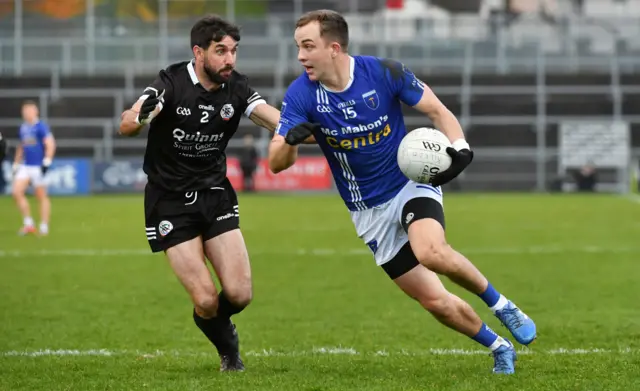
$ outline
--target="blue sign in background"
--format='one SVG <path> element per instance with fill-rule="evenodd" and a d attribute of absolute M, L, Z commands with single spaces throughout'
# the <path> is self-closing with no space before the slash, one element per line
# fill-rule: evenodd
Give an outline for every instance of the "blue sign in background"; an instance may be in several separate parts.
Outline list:
<path fill-rule="evenodd" d="M 44 179 L 48 186 L 48 193 L 52 195 L 64 195 L 89 194 L 91 190 L 92 160 L 87 158 L 60 158 L 54 160 Z M 2 171 L 7 183 L 6 190 L 8 193 L 11 189 L 12 175 L 11 162 L 5 160 L 2 165 Z"/>
<path fill-rule="evenodd" d="M 108 163 L 98 163 L 94 164 L 93 186 L 93 192 L 111 192 L 115 193 L 130 192 L 139 192 L 143 191 L 147 182 L 147 177 L 143 170 L 143 160 L 116 160 Z"/>

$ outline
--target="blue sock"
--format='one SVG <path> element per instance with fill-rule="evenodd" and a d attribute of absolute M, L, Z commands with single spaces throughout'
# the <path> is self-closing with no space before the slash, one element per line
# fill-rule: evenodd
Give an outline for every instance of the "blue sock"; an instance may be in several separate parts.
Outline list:
<path fill-rule="evenodd" d="M 484 293 L 479 294 L 479 297 L 488 305 L 486 306 L 492 307 L 497 303 L 500 297 L 500 293 L 495 290 L 491 283 L 488 283 L 488 286 Z"/>
<path fill-rule="evenodd" d="M 484 323 L 483 323 L 480 330 L 472 339 L 486 347 L 491 347 L 492 344 L 498 339 L 498 335 L 492 330 Z"/>

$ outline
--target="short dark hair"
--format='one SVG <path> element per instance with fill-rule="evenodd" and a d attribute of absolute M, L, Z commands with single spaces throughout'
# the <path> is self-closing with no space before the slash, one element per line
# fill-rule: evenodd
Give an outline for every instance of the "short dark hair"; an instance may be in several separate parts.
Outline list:
<path fill-rule="evenodd" d="M 33 100 L 26 100 L 22 102 L 22 107 L 30 105 L 37 107 L 38 107 L 37 103 Z"/>
<path fill-rule="evenodd" d="M 296 24 L 296 28 L 302 27 L 313 22 L 318 22 L 320 25 L 320 36 L 328 36 L 340 44 L 346 52 L 349 42 L 349 32 L 348 25 L 344 17 L 337 12 L 332 10 L 315 10 L 303 14 L 298 20 Z"/>
<path fill-rule="evenodd" d="M 191 48 L 198 46 L 206 50 L 210 45 L 212 41 L 219 42 L 226 36 L 229 36 L 236 41 L 240 41 L 240 27 L 229 22 L 217 15 L 207 15 L 196 22 L 191 30 Z"/>

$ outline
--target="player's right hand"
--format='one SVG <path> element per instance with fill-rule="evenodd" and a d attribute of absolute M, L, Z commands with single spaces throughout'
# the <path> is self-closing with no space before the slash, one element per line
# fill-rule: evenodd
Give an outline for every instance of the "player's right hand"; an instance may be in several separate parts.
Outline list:
<path fill-rule="evenodd" d="M 302 143 L 308 138 L 313 135 L 314 131 L 319 129 L 320 125 L 319 123 L 310 123 L 306 122 L 297 125 L 289 130 L 285 138 L 286 143 L 290 145 L 294 146 L 298 145 Z"/>
<path fill-rule="evenodd" d="M 140 98 L 144 100 L 136 118 L 136 122 L 141 125 L 145 125 L 151 122 L 157 113 L 153 113 L 157 108 L 162 109 L 164 102 L 164 98 L 163 98 L 165 91 L 164 89 L 159 92 L 155 89 L 147 88 L 144 95 Z"/>
<path fill-rule="evenodd" d="M 15 177 L 20 166 L 20 164 L 18 163 L 13 163 L 12 168 L 12 177 Z"/>

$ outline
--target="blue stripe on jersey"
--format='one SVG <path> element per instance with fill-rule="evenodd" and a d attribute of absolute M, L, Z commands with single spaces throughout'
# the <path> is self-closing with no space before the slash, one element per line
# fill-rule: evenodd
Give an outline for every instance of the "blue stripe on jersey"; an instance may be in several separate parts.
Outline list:
<path fill-rule="evenodd" d="M 349 209 L 355 211 L 374 207 L 389 201 L 409 182 L 399 169 L 397 162 L 397 149 L 407 131 L 402 114 L 401 102 L 413 107 L 422 97 L 424 86 L 410 71 L 399 62 L 367 56 L 354 56 L 352 83 L 344 92 L 330 92 L 318 83 L 310 81 L 305 73 L 290 85 L 285 95 L 277 131 L 283 137 L 294 126 L 303 122 L 320 123 L 320 131 L 314 135 L 329 164 L 340 195 Z"/>

